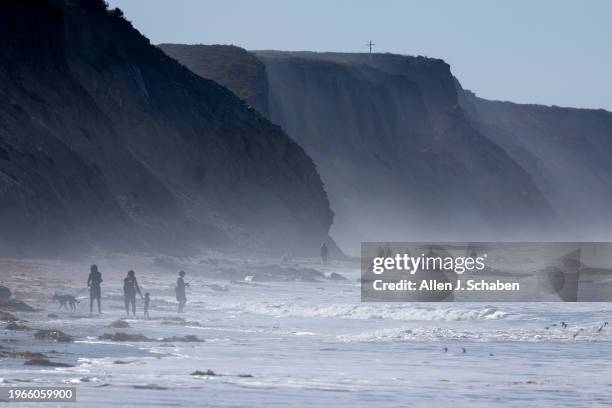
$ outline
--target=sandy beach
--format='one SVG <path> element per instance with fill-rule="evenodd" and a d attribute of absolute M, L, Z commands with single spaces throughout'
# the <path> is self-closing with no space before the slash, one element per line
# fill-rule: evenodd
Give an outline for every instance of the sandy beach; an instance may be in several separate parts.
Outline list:
<path fill-rule="evenodd" d="M 302 405 L 370 406 L 374 403 L 390 406 L 431 406 L 434 402 L 464 407 L 496 406 L 519 407 L 536 400 L 542 407 L 608 406 L 612 400 L 611 365 L 612 327 L 600 328 L 612 310 L 606 303 L 559 304 L 407 303 L 360 303 L 359 263 L 337 262 L 324 266 L 311 259 L 272 260 L 237 259 L 213 253 L 190 259 L 107 255 L 73 262 L 2 259 L 2 284 L 12 289 L 15 297 L 40 310 L 33 312 L 11 312 L 24 327 L 17 330 L 2 329 L 0 344 L 0 380 L 4 386 L 76 385 L 78 402 L 85 407 L 111 403 L 118 406 L 241 406 Z M 128 269 L 135 269 L 142 290 L 151 293 L 151 319 L 145 321 L 140 298 L 137 318 L 124 316 L 121 282 Z M 97 262 L 103 275 L 103 314 L 91 316 L 85 285 L 89 263 Z M 173 290 L 178 269 L 184 269 L 190 283 L 186 313 L 178 315 Z M 77 311 L 60 310 L 50 298 L 55 294 L 78 294 Z M 35 338 L 40 329 L 60 330 L 74 340 L 69 343 Z M 23 364 L 38 356 L 67 367 L 48 367 Z"/>

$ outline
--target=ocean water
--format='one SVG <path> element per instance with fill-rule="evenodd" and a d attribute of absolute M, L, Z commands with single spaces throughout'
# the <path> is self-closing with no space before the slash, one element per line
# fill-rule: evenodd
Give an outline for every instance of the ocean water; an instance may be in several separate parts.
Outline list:
<path fill-rule="evenodd" d="M 78 406 L 207 406 L 230 407 L 312 406 L 359 407 L 428 407 L 436 405 L 460 407 L 575 407 L 612 405 L 612 327 L 598 328 L 611 318 L 612 307 L 605 303 L 508 303 L 500 304 L 468 303 L 361 303 L 358 264 L 336 263 L 321 269 L 327 273 L 338 272 L 349 279 L 345 281 L 322 280 L 317 282 L 218 280 L 192 272 L 184 323 L 168 324 L 176 315 L 172 287 L 175 275 L 153 272 L 141 275 L 141 286 L 152 295 L 152 320 L 129 318 L 130 329 L 112 329 L 106 326 L 123 315 L 119 278 L 105 279 L 104 315 L 89 318 L 87 300 L 79 304 L 78 312 L 57 311 L 57 305 L 44 303 L 41 313 L 19 314 L 33 327 L 58 328 L 76 337 L 75 343 L 65 344 L 34 340 L 31 332 L 2 331 L 2 348 L 47 352 L 51 360 L 74 364 L 69 368 L 45 368 L 26 366 L 18 359 L 0 359 L 0 380 L 2 386 L 60 384 L 77 386 Z M 152 339 L 193 334 L 206 341 L 197 343 L 167 341 L 133 342 L 100 341 L 98 335 L 120 331 L 142 334 Z M 34 279 L 39 294 L 63 288 L 63 280 L 43 274 Z M 191 372 L 213 370 L 216 376 L 192 376 Z M 312 262 L 304 261 L 302 266 L 314 267 Z"/>

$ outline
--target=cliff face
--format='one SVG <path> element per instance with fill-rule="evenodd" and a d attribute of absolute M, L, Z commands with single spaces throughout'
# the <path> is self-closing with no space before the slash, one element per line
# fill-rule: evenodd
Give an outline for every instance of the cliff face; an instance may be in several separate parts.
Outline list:
<path fill-rule="evenodd" d="M 538 234 L 533 222 L 550 229 L 555 219 L 555 213 L 534 183 L 530 175 L 498 145 L 492 142 L 470 123 L 460 105 L 449 66 L 441 60 L 390 55 L 258 53 L 266 65 L 270 89 L 270 118 L 281 125 L 314 159 L 326 184 L 337 219 L 332 231 L 341 243 L 358 244 L 352 240 L 425 239 L 440 240 L 451 239 L 528 239 Z"/>
<path fill-rule="evenodd" d="M 384 54 L 352 54 L 266 51 L 253 53 L 265 64 L 269 94 L 268 103 L 270 119 L 279 125 L 313 157 L 328 191 L 335 218 L 331 233 L 347 251 L 354 252 L 360 241 L 374 240 L 531 239 L 556 231 L 557 214 L 535 184 L 530 174 L 499 145 L 483 135 L 481 129 L 473 123 L 459 103 L 459 97 L 449 65 L 440 60 Z M 200 57 L 214 64 L 217 56 L 202 49 Z M 194 71 L 199 74 L 217 80 L 210 72 Z"/>
<path fill-rule="evenodd" d="M 265 66 L 256 56 L 241 48 L 234 46 L 212 45 L 161 44 L 157 46 L 168 55 L 176 59 L 192 71 L 205 78 L 212 79 L 230 90 L 267 118 L 269 114 L 268 101 L 268 85 Z"/>
<path fill-rule="evenodd" d="M 519 104 L 481 99 L 458 86 L 462 105 L 468 113 L 472 122 L 491 140 L 504 148 L 508 154 L 532 175 L 538 187 L 546 196 L 570 230 L 570 236 L 591 240 L 609 240 L 612 221 L 610 214 L 612 206 L 612 141 L 612 113 L 602 110 L 580 109 Z"/>
<path fill-rule="evenodd" d="M 68 248 L 110 247 L 116 249 L 151 249 L 194 250 L 204 245 L 276 252 L 314 251 L 326 236 L 333 217 L 319 177 L 309 156 L 280 130 L 220 85 L 195 75 L 155 47 L 115 11 L 107 11 L 101 0 L 64 0 L 28 1 L 8 0 L 0 4 L 0 231 L 0 246 L 9 251 L 64 251 Z"/>

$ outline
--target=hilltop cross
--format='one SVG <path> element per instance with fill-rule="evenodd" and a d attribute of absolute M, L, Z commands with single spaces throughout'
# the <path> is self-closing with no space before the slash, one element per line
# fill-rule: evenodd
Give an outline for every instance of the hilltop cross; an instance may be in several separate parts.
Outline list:
<path fill-rule="evenodd" d="M 370 40 L 369 43 L 368 43 L 365 45 L 370 48 L 369 49 L 370 54 L 372 53 L 372 49 L 375 44 Z"/>

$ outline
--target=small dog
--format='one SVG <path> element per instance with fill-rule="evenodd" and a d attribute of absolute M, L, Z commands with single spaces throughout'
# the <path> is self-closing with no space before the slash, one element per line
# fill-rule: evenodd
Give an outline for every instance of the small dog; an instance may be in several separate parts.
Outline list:
<path fill-rule="evenodd" d="M 75 296 L 69 295 L 59 295 L 55 294 L 52 299 L 53 300 L 58 301 L 60 305 L 59 309 L 65 308 L 67 311 L 69 305 L 71 311 L 73 312 L 76 311 L 76 304 L 81 302 L 78 301 Z"/>

